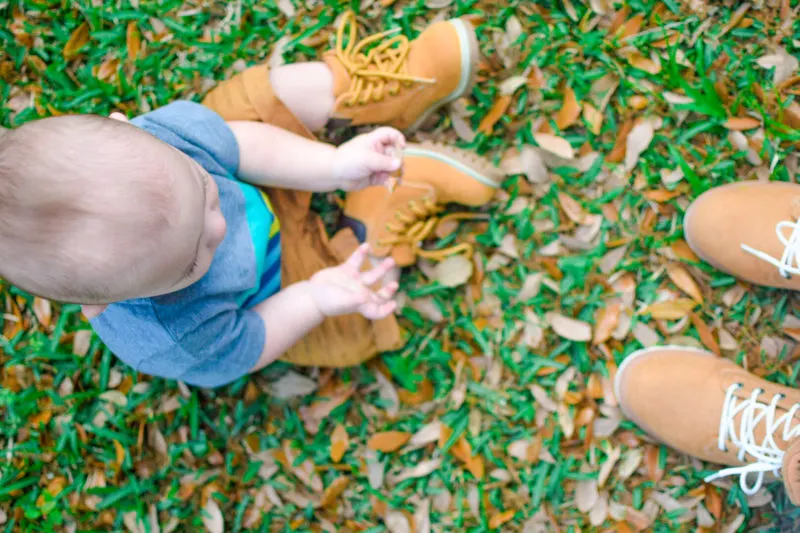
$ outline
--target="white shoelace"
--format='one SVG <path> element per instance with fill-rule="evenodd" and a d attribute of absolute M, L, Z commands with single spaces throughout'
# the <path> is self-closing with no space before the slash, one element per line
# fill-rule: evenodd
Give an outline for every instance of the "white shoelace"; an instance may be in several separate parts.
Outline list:
<path fill-rule="evenodd" d="M 748 454 L 754 461 L 743 466 L 727 468 L 705 478 L 706 482 L 734 475 L 740 475 L 740 486 L 745 494 L 753 495 L 761 488 L 765 473 L 770 471 L 779 476 L 785 450 L 780 449 L 775 441 L 775 434 L 783 424 L 781 438 L 786 441 L 800 434 L 800 425 L 791 428 L 795 415 L 800 408 L 800 404 L 796 404 L 785 414 L 776 419 L 777 404 L 784 397 L 780 394 L 774 395 L 769 405 L 757 400 L 764 391 L 756 388 L 749 397 L 741 400 L 735 396 L 736 391 L 741 388 L 742 384 L 733 384 L 727 389 L 720 421 L 718 447 L 722 452 L 727 450 L 726 442 L 729 441 L 740 450 L 736 456 L 743 462 Z M 765 436 L 760 444 L 756 442 L 755 429 L 762 421 L 765 425 Z M 757 473 L 754 485 L 748 485 L 747 476 L 752 473 Z M 737 435 L 736 418 L 740 413 L 741 417 Z"/>
<path fill-rule="evenodd" d="M 783 277 L 788 279 L 792 273 L 800 276 L 800 219 L 796 222 L 783 221 L 776 225 L 776 233 L 778 238 L 785 247 L 784 251 L 780 260 L 777 259 L 761 251 L 741 243 L 741 248 L 745 251 L 777 267 L 780 273 Z M 787 228 L 791 230 L 791 236 L 787 239 L 783 231 Z"/>

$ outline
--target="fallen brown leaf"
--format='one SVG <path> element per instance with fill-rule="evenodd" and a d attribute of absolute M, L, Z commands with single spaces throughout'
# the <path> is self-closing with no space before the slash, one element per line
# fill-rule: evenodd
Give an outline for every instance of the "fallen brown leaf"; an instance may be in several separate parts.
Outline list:
<path fill-rule="evenodd" d="M 669 277 L 675 285 L 692 298 L 698 302 L 703 302 L 703 296 L 695 280 L 683 266 L 677 263 L 670 263 L 667 268 L 667 272 Z"/>
<path fill-rule="evenodd" d="M 397 450 L 409 441 L 412 435 L 411 433 L 402 431 L 387 431 L 374 434 L 367 442 L 367 447 L 371 449 L 388 453 L 393 452 Z"/>
<path fill-rule="evenodd" d="M 503 116 L 507 110 L 511 102 L 512 98 L 510 95 L 501 95 L 496 100 L 488 112 L 481 121 L 477 130 L 486 134 L 490 134 L 497 123 Z"/>
<path fill-rule="evenodd" d="M 622 307 L 621 303 L 615 302 L 601 309 L 597 317 L 592 343 L 596 345 L 606 342 L 611 336 L 618 324 Z"/>
<path fill-rule="evenodd" d="M 73 31 L 63 49 L 63 57 L 68 60 L 76 56 L 81 48 L 88 43 L 90 30 L 88 22 L 84 22 Z"/>
<path fill-rule="evenodd" d="M 676 320 L 688 316 L 691 311 L 699 303 L 694 300 L 683 298 L 655 303 L 649 305 L 641 311 L 641 314 L 649 315 L 657 319 Z"/>
<path fill-rule="evenodd" d="M 556 124 L 559 129 L 563 130 L 573 125 L 579 119 L 581 112 L 581 106 L 577 99 L 573 89 L 570 87 L 565 87 L 562 106 L 558 112 L 555 119 Z"/>
<path fill-rule="evenodd" d="M 730 130 L 737 131 L 743 131 L 753 129 L 758 127 L 762 124 L 760 121 L 754 118 L 750 117 L 731 117 L 724 123 L 724 127 Z"/>
<path fill-rule="evenodd" d="M 330 459 L 335 463 L 339 463 L 343 457 L 349 445 L 349 440 L 347 432 L 344 426 L 339 423 L 332 432 L 331 439 Z"/>
<path fill-rule="evenodd" d="M 697 331 L 702 343 L 712 352 L 719 356 L 721 355 L 720 347 L 715 339 L 711 330 L 699 316 L 695 313 L 691 313 L 690 316 L 691 321 Z"/>

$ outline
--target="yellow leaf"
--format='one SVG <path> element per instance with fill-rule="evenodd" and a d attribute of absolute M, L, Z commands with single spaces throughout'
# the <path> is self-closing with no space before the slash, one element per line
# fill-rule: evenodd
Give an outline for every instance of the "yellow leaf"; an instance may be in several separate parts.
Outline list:
<path fill-rule="evenodd" d="M 630 65 L 635 68 L 653 74 L 658 74 L 661 70 L 661 66 L 654 61 L 638 52 L 635 52 L 628 55 L 627 60 Z"/>
<path fill-rule="evenodd" d="M 110 80 L 117 72 L 120 63 L 119 59 L 115 58 L 110 58 L 102 63 L 97 70 L 96 77 L 101 80 L 106 81 Z"/>
<path fill-rule="evenodd" d="M 754 118 L 750 117 L 730 117 L 724 124 L 725 128 L 729 130 L 739 131 L 743 131 L 753 129 L 758 127 L 762 124 L 760 121 Z"/>
<path fill-rule="evenodd" d="M 583 105 L 583 117 L 586 122 L 590 132 L 596 135 L 600 134 L 602 127 L 604 116 L 598 109 L 588 102 Z"/>
<path fill-rule="evenodd" d="M 128 58 L 133 62 L 137 59 L 141 46 L 141 35 L 135 21 L 130 21 L 127 27 L 126 40 Z"/>
<path fill-rule="evenodd" d="M 64 59 L 72 59 L 77 53 L 89 40 L 89 26 L 87 22 L 84 22 L 77 28 L 73 32 L 64 47 L 63 52 Z"/>
<path fill-rule="evenodd" d="M 609 339 L 619 323 L 619 319 L 622 307 L 619 301 L 607 306 L 600 311 L 597 319 L 592 343 L 596 345 L 604 343 Z"/>
<path fill-rule="evenodd" d="M 117 440 L 113 440 L 113 443 L 115 450 L 116 465 L 117 467 L 121 466 L 124 461 L 125 457 L 125 450 L 123 446 Z"/>
<path fill-rule="evenodd" d="M 489 523 L 489 529 L 495 529 L 510 521 L 515 515 L 515 510 L 507 510 L 500 513 L 494 515 L 490 518 Z"/>
<path fill-rule="evenodd" d="M 696 301 L 701 303 L 703 300 L 703 296 L 696 282 L 686 269 L 678 263 L 673 263 L 667 266 L 667 272 L 669 277 L 676 286 Z"/>
<path fill-rule="evenodd" d="M 491 108 L 481 121 L 477 130 L 486 134 L 490 134 L 495 125 L 503 116 L 511 103 L 512 97 L 508 95 L 502 95 L 496 99 Z"/>
<path fill-rule="evenodd" d="M 577 200 L 566 194 L 559 191 L 558 196 L 560 205 L 569 219 L 578 224 L 586 224 L 588 215 L 584 210 Z"/>
<path fill-rule="evenodd" d="M 328 507 L 332 505 L 343 492 L 349 484 L 349 478 L 345 476 L 340 476 L 333 481 L 324 491 L 319 504 L 323 507 Z"/>
<path fill-rule="evenodd" d="M 565 88 L 562 106 L 555 119 L 556 125 L 562 130 L 567 128 L 574 124 L 579 118 L 581 111 L 581 106 L 576 97 L 573 89 L 569 87 Z"/>
<path fill-rule="evenodd" d="M 392 452 L 397 450 L 405 444 L 412 437 L 411 433 L 400 431 L 388 431 L 377 433 L 370 438 L 367 443 L 368 448 L 384 452 Z"/>
<path fill-rule="evenodd" d="M 331 460 L 335 463 L 339 463 L 343 457 L 344 454 L 349 446 L 349 438 L 346 429 L 339 423 L 334 430 L 331 437 L 331 445 L 330 454 Z"/>
<path fill-rule="evenodd" d="M 690 316 L 691 321 L 695 328 L 703 344 L 712 352 L 718 356 L 721 355 L 720 347 L 713 335 L 711 330 L 699 316 L 695 313 L 691 313 Z"/>
<path fill-rule="evenodd" d="M 641 314 L 649 315 L 656 319 L 676 320 L 688 316 L 692 310 L 698 303 L 694 300 L 686 298 L 654 303 L 646 307 Z"/>

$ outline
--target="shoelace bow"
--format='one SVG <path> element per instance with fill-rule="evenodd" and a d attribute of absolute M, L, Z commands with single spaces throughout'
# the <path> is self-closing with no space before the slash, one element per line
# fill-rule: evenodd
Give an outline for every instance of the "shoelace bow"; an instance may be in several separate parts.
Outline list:
<path fill-rule="evenodd" d="M 399 92 L 402 85 L 408 86 L 413 83 L 434 84 L 435 80 L 413 76 L 408 73 L 407 62 L 410 46 L 408 38 L 400 34 L 385 40 L 390 35 L 396 33 L 399 29 L 376 34 L 357 42 L 357 31 L 356 18 L 354 12 L 347 12 L 342 18 L 337 30 L 335 54 L 350 76 L 352 82 L 346 93 L 345 105 L 367 104 L 371 101 L 380 101 L 388 94 L 393 96 Z M 366 48 L 384 39 L 384 41 L 365 52 Z M 345 33 L 349 37 L 345 46 Z"/>
<path fill-rule="evenodd" d="M 789 279 L 791 274 L 800 275 L 800 219 L 796 222 L 785 221 L 776 224 L 776 233 L 778 238 L 785 247 L 784 251 L 780 260 L 777 259 L 761 251 L 741 243 L 741 248 L 745 251 L 777 267 L 780 273 L 784 278 Z M 791 234 L 787 240 L 783 230 L 787 228 L 791 230 Z"/>
<path fill-rule="evenodd" d="M 463 220 L 476 218 L 476 214 L 468 213 L 454 213 L 443 216 L 437 216 L 445 209 L 428 198 L 423 198 L 420 202 L 410 201 L 406 207 L 406 211 L 398 210 L 395 214 L 395 220 L 386 224 L 386 229 L 391 235 L 378 241 L 378 245 L 390 247 L 398 245 L 409 245 L 415 255 L 428 259 L 440 261 L 453 255 L 462 254 L 468 257 L 472 256 L 473 248 L 471 244 L 464 242 L 447 248 L 435 250 L 424 250 L 421 245 L 435 230 L 439 224 L 452 220 Z"/>
<path fill-rule="evenodd" d="M 727 389 L 720 421 L 718 448 L 726 452 L 728 440 L 739 449 L 737 456 L 743 462 L 748 455 L 754 460 L 749 464 L 724 469 L 706 478 L 706 482 L 734 475 L 740 475 L 739 484 L 745 494 L 753 495 L 761 488 L 765 473 L 770 471 L 779 476 L 784 454 L 775 441 L 775 433 L 783 426 L 781 437 L 785 441 L 800 435 L 800 425 L 791 426 L 800 404 L 796 404 L 784 414 L 776 419 L 776 413 L 779 401 L 784 397 L 780 394 L 775 394 L 768 405 L 757 399 L 765 391 L 756 388 L 748 398 L 740 400 L 735 394 L 742 384 L 733 384 Z M 756 443 L 755 430 L 758 425 L 764 423 L 765 435 L 761 443 Z M 755 484 L 748 485 L 747 476 L 756 473 Z M 737 429 L 735 419 L 741 413 L 741 420 Z"/>

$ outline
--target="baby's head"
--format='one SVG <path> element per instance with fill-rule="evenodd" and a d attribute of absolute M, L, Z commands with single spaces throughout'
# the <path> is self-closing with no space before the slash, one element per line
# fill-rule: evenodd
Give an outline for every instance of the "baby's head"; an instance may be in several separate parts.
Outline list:
<path fill-rule="evenodd" d="M 40 120 L 0 133 L 0 276 L 26 290 L 49 299 L 86 304 L 104 304 L 133 298 L 154 296 L 178 291 L 204 276 L 226 231 L 216 184 L 203 168 L 186 155 L 123 120 L 94 116 L 65 116 Z"/>

